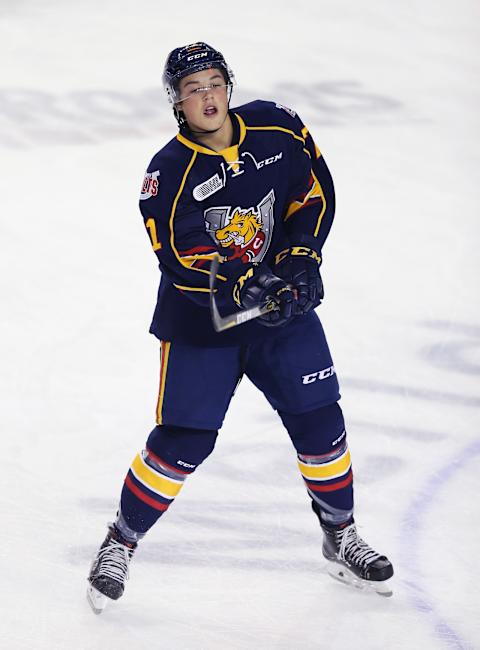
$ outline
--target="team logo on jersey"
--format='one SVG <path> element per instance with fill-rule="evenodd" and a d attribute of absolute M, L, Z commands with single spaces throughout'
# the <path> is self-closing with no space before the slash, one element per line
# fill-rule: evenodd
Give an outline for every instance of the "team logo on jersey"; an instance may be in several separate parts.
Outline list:
<path fill-rule="evenodd" d="M 255 256 L 263 246 L 265 239 L 265 234 L 258 214 L 253 208 L 247 209 L 235 208 L 228 223 L 224 228 L 220 228 L 215 231 L 215 236 L 217 241 L 221 247 L 228 249 L 227 254 L 231 251 L 234 253 L 228 256 L 232 259 L 241 257 L 243 261 L 252 261 Z"/>
<path fill-rule="evenodd" d="M 207 231 L 221 248 L 228 260 L 239 259 L 245 263 L 261 261 L 268 250 L 272 235 L 274 218 L 273 209 L 275 196 L 273 188 L 259 203 L 256 207 L 247 208 L 226 206 L 208 208 L 204 214 Z"/>
<path fill-rule="evenodd" d="M 140 200 L 145 200 L 157 195 L 158 193 L 159 182 L 158 178 L 161 171 L 157 171 L 146 173 L 144 179 L 140 196 Z"/>

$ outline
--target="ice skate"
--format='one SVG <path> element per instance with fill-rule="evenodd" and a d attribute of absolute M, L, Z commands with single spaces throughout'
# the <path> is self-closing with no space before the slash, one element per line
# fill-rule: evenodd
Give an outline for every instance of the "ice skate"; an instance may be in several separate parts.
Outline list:
<path fill-rule="evenodd" d="M 87 599 L 95 614 L 101 614 L 109 599 L 116 600 L 123 595 L 125 582 L 129 577 L 129 564 L 137 545 L 124 540 L 113 525 L 109 525 L 109 531 L 94 560 L 88 578 Z"/>
<path fill-rule="evenodd" d="M 358 535 L 354 522 L 344 527 L 328 527 L 322 523 L 322 528 L 324 532 L 324 540 L 322 550 L 324 556 L 328 561 L 328 572 L 335 579 L 361 590 L 370 590 L 387 597 L 392 596 L 392 591 L 388 580 L 393 574 L 393 566 L 386 556 L 381 555 L 374 550 L 363 540 Z"/>

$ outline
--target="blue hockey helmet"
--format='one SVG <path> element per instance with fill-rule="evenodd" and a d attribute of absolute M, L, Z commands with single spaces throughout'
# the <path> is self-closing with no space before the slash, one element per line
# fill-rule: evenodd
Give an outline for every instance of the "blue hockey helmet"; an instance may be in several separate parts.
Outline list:
<path fill-rule="evenodd" d="M 232 71 L 226 62 L 221 52 L 215 49 L 206 43 L 202 42 L 198 42 L 172 50 L 168 56 L 165 65 L 163 73 L 163 84 L 168 96 L 170 102 L 174 104 L 179 101 L 178 88 L 179 83 L 182 78 L 191 74 L 210 68 L 217 68 L 221 70 L 225 79 L 225 83 L 231 87 L 236 82 Z"/>

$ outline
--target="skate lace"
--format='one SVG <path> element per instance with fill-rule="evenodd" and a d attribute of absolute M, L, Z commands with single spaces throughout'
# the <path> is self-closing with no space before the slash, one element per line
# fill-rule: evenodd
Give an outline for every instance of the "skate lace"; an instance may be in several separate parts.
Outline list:
<path fill-rule="evenodd" d="M 369 565 L 381 556 L 375 551 L 362 539 L 358 536 L 355 523 L 336 533 L 341 539 L 340 547 L 338 553 L 339 558 L 347 562 L 361 567 L 365 567 Z"/>
<path fill-rule="evenodd" d="M 99 551 L 97 559 L 97 563 L 96 572 L 121 582 L 129 579 L 129 564 L 132 554 L 132 550 L 112 538 L 111 538 L 107 546 Z"/>

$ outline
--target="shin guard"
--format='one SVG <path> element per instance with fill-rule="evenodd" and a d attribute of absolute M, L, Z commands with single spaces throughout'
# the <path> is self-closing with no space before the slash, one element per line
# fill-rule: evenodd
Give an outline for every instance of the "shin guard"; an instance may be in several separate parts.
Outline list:
<path fill-rule="evenodd" d="M 313 504 L 313 508 L 324 524 L 338 525 L 351 520 L 353 513 L 353 479 L 350 455 L 347 442 L 343 415 L 340 406 L 336 403 L 304 414 L 297 415 L 281 413 L 281 417 L 297 451 L 298 466 Z"/>
<path fill-rule="evenodd" d="M 190 430 L 179 427 L 156 426 L 150 435 L 145 449 L 134 458 L 126 476 L 121 496 L 120 509 L 116 525 L 126 538 L 140 538 L 158 519 L 169 507 L 180 491 L 186 479 L 211 452 L 214 447 L 217 431 Z"/>

